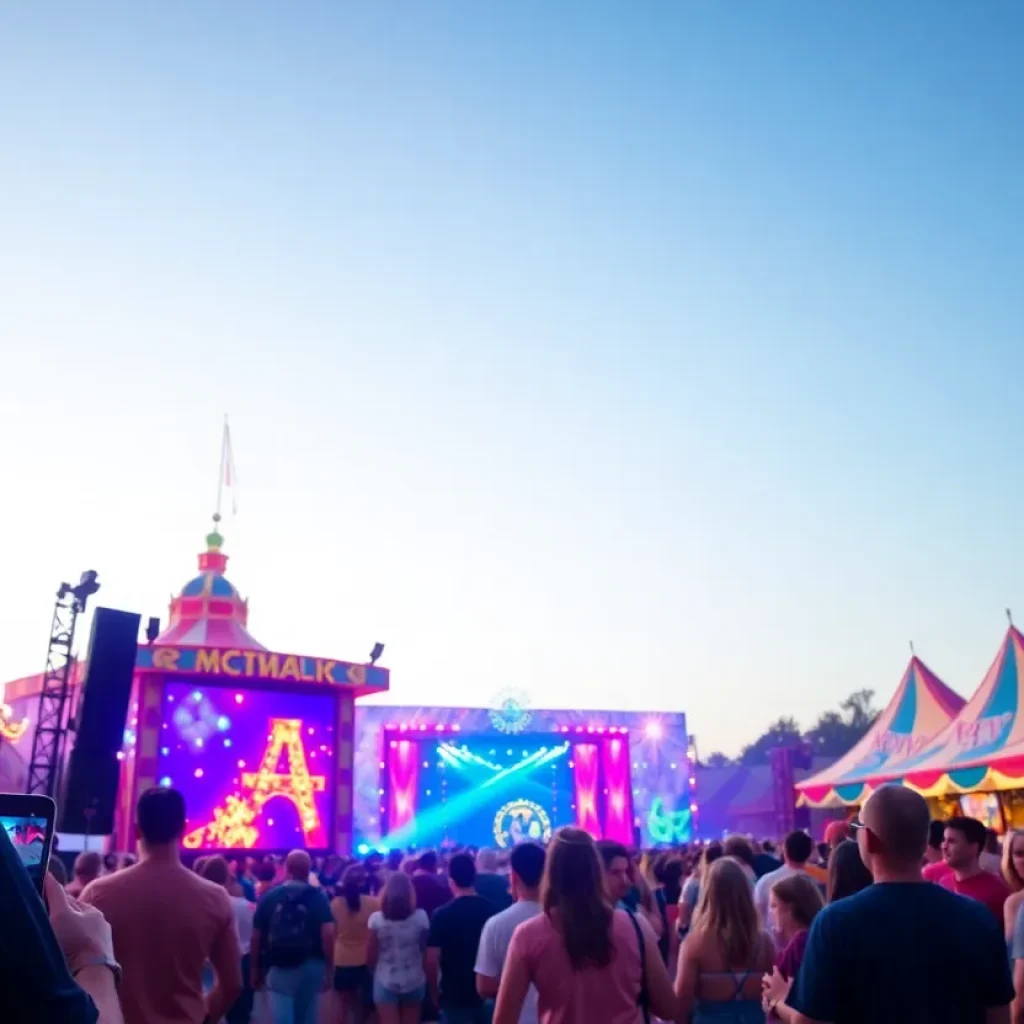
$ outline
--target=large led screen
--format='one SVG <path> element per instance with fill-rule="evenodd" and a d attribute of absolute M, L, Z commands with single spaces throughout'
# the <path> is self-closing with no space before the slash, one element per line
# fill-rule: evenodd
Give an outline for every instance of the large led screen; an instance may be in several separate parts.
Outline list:
<path fill-rule="evenodd" d="M 198 685 L 194 682 L 170 682 L 165 687 L 158 769 L 160 785 L 172 786 L 184 794 L 189 822 L 184 845 L 191 849 L 238 849 L 289 850 L 293 848 L 324 849 L 332 844 L 336 701 L 333 695 L 314 695 L 268 690 Z"/>
<path fill-rule="evenodd" d="M 448 842 L 478 846 L 508 848 L 524 840 L 547 841 L 555 828 L 575 822 L 573 761 L 570 743 L 561 737 L 544 734 L 519 736 L 469 736 L 389 742 L 391 792 L 386 795 L 393 809 L 389 842 L 433 847 Z"/>

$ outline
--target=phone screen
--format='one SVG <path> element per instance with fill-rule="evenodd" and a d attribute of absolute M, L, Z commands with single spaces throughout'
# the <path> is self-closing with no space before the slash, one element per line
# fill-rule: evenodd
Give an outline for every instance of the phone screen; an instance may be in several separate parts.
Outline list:
<path fill-rule="evenodd" d="M 27 817 L 0 815 L 0 825 L 4 830 L 21 859 L 38 891 L 42 891 L 45 872 L 48 866 L 50 837 L 47 818 L 33 816 Z"/>

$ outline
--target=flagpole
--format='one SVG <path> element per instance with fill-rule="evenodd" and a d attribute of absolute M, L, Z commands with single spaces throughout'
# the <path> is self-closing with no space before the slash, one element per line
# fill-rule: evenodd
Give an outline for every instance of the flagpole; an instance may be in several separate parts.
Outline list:
<path fill-rule="evenodd" d="M 228 416 L 225 413 L 220 458 L 220 462 L 218 478 L 215 521 L 220 522 L 221 518 L 224 483 L 226 479 L 229 438 Z"/>

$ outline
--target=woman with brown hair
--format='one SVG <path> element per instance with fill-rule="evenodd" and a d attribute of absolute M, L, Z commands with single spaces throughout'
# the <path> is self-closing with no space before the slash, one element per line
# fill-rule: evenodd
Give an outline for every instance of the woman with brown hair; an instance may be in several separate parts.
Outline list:
<path fill-rule="evenodd" d="M 242 895 L 241 888 L 232 874 L 227 860 L 219 855 L 203 859 L 202 870 L 197 872 L 206 880 L 223 887 L 228 893 L 238 933 L 243 985 L 243 991 L 224 1017 L 225 1024 L 248 1024 L 251 1016 L 255 997 L 251 984 L 250 946 L 253 930 L 255 906 Z M 208 965 L 204 972 L 204 978 L 209 976 L 212 985 L 212 970 Z"/>
<path fill-rule="evenodd" d="M 844 840 L 833 849 L 829 862 L 826 895 L 826 903 L 832 903 L 850 896 L 873 884 L 872 875 L 863 862 L 857 843 L 852 840 Z"/>
<path fill-rule="evenodd" d="M 679 1019 L 696 1022 L 727 1021 L 731 1024 L 763 1024 L 764 1018 L 761 1002 L 761 978 L 773 968 L 774 952 L 771 937 L 760 928 L 749 881 L 740 865 L 730 858 L 720 858 L 702 873 L 700 899 L 688 934 L 681 947 L 675 989 L 680 1005 Z"/>
<path fill-rule="evenodd" d="M 363 1004 L 370 993 L 370 974 L 367 963 L 369 936 L 368 920 L 380 907 L 380 901 L 366 894 L 368 883 L 367 873 L 362 865 L 356 864 L 346 868 L 342 874 L 339 894 L 331 902 L 332 915 L 335 921 L 334 976 L 333 983 L 340 1020 L 347 1024 L 351 1015 L 361 1021 Z"/>
<path fill-rule="evenodd" d="M 559 829 L 549 847 L 541 889 L 542 914 L 521 924 L 514 933 L 501 978 L 493 1024 L 517 1024 L 531 982 L 538 992 L 538 1014 L 541 1024 L 563 1021 L 600 1022 L 604 1024 L 642 1024 L 650 1013 L 668 1020 L 677 1019 L 677 1003 L 652 930 L 642 916 L 612 908 L 605 897 L 603 870 L 593 838 L 578 828 Z"/>
<path fill-rule="evenodd" d="M 770 892 L 769 905 L 773 931 L 783 939 L 784 947 L 777 966 L 762 979 L 763 1006 L 770 1015 L 789 1024 L 796 1020 L 796 1013 L 784 1004 L 802 960 L 811 924 L 824 905 L 819 887 L 810 877 L 802 874 L 795 874 L 775 883 Z"/>
<path fill-rule="evenodd" d="M 425 958 L 429 921 L 425 912 L 415 907 L 415 894 L 410 876 L 402 872 L 396 872 L 389 877 L 381 893 L 381 909 L 371 914 L 368 922 L 369 934 L 367 952 L 367 964 L 374 969 L 373 998 L 381 1024 L 419 1024 L 421 1006 L 426 994 Z"/>

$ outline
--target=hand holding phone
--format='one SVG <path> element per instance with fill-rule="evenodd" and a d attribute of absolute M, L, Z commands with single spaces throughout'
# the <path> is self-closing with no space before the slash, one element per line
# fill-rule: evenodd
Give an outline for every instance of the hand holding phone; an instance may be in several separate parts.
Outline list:
<path fill-rule="evenodd" d="M 56 810 L 54 801 L 46 796 L 15 794 L 0 794 L 0 826 L 4 829 L 30 876 L 38 892 L 42 897 L 44 880 L 47 875 L 53 839 Z"/>
<path fill-rule="evenodd" d="M 73 975 L 87 966 L 113 960 L 113 947 L 111 927 L 101 912 L 68 896 L 62 886 L 48 874 L 44 884 L 50 922 Z"/>

